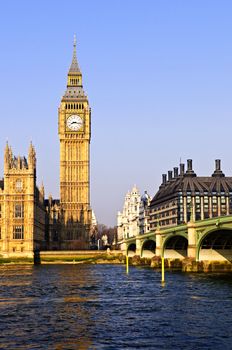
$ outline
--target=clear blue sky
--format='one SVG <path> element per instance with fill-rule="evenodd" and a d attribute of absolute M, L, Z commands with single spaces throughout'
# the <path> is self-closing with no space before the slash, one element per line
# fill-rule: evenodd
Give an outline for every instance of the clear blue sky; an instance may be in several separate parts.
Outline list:
<path fill-rule="evenodd" d="M 16 155 L 26 154 L 31 139 L 35 145 L 37 153 L 38 184 L 44 181 L 46 194 L 59 198 L 59 145 L 57 129 L 58 107 L 66 85 L 66 75 L 71 62 L 73 34 L 77 35 L 77 48 L 78 60 L 83 74 L 84 88 L 88 94 L 92 112 L 91 170 L 91 203 L 99 222 L 111 225 L 115 225 L 117 211 L 121 210 L 126 192 L 136 183 L 142 193 L 145 189 L 153 196 L 161 182 L 161 174 L 178 165 L 180 159 L 192 158 L 195 171 L 200 175 L 212 175 L 215 158 L 221 158 L 224 172 L 232 176 L 232 19 L 232 2 L 223 0 L 158 0 L 101 0 L 37 1 L 15 0 L 1 2 L 0 27 L 0 97 L 1 101 L 0 164 L 0 173 L 3 177 L 3 152 L 7 138 Z"/>

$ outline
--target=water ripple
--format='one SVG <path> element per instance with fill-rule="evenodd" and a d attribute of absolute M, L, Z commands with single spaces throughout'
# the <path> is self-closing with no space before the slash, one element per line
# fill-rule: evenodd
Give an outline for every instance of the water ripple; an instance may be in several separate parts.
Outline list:
<path fill-rule="evenodd" d="M 232 280 L 231 275 L 166 273 L 166 283 L 163 287 L 160 282 L 160 272 L 145 268 L 130 268 L 130 275 L 125 275 L 125 266 L 101 265 L 44 265 L 40 266 L 0 266 L 0 349 L 44 349 L 61 350 L 65 349 L 92 350 L 162 349 L 166 350 L 177 349 L 195 350 L 202 349 L 222 350 L 231 349 L 232 333 Z"/>

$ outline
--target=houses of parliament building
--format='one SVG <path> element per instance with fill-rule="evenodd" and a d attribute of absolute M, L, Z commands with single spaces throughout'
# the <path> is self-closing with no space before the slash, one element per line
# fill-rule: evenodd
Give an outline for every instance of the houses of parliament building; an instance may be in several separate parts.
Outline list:
<path fill-rule="evenodd" d="M 4 156 L 4 177 L 0 182 L 0 255 L 7 257 L 21 256 L 32 257 L 35 250 L 72 250 L 88 248 L 92 217 L 92 212 L 90 208 L 90 176 L 89 172 L 90 164 L 91 113 L 87 96 L 83 90 L 82 75 L 78 63 L 76 53 L 76 41 L 74 38 L 73 59 L 67 77 L 67 88 L 61 100 L 58 112 L 58 129 L 60 144 L 60 199 L 44 198 L 44 187 L 38 188 L 36 184 L 36 152 L 34 146 L 30 144 L 27 158 L 14 156 L 10 145 L 6 144 Z"/>

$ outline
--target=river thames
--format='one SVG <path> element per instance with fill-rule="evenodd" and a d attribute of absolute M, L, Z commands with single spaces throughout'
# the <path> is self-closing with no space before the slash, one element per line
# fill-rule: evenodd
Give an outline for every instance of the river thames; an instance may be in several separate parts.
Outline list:
<path fill-rule="evenodd" d="M 160 272 L 147 268 L 139 268 L 131 267 L 129 275 L 125 275 L 125 266 L 119 265 L 80 265 L 58 265 L 24 266 L 16 265 L 0 267 L 0 349 L 66 349 L 76 349 L 80 350 L 91 349 L 123 350 L 130 349 L 195 349 L 232 349 L 232 275 L 220 274 L 186 274 L 178 272 L 167 272 L 165 286 L 160 285 Z"/>

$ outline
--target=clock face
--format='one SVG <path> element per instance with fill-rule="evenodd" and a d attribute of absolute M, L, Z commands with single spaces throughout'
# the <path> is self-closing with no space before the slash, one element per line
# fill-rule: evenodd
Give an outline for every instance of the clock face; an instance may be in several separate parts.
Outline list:
<path fill-rule="evenodd" d="M 73 131 L 77 131 L 81 129 L 83 125 L 83 121 L 81 117 L 77 115 L 72 115 L 70 116 L 69 116 L 66 123 L 67 123 L 67 127 L 71 130 Z"/>

